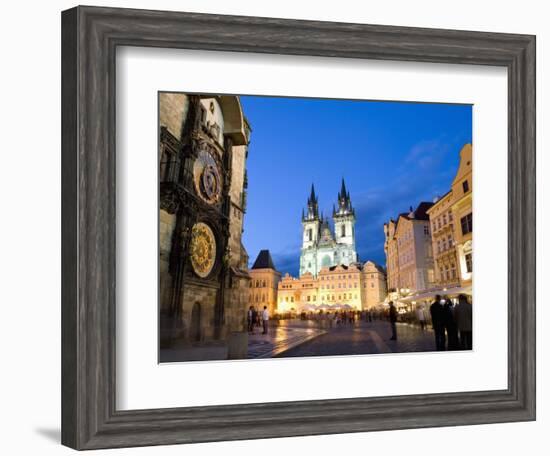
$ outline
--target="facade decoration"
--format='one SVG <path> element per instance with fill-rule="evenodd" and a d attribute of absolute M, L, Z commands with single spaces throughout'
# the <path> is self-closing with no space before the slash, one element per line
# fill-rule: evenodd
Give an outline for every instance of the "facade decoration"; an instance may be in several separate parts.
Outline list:
<path fill-rule="evenodd" d="M 216 257 L 216 243 L 214 235 L 209 226 L 204 223 L 200 222 L 193 226 L 191 240 L 189 249 L 191 261 L 194 271 L 199 277 L 204 278 L 209 275 L 213 268 Z"/>

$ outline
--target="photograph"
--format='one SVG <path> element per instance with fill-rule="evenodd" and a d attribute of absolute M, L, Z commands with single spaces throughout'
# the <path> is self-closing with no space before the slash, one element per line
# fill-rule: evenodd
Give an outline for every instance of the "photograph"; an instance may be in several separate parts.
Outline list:
<path fill-rule="evenodd" d="M 159 362 L 208 361 L 472 350 L 473 260 L 472 104 L 458 104 L 190 93 L 162 91 L 158 93 L 159 225 L 158 304 Z"/>

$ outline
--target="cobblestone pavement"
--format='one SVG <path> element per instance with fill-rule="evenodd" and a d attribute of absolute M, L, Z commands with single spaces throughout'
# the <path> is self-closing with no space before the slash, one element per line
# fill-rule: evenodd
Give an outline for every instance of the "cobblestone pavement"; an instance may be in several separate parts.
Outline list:
<path fill-rule="evenodd" d="M 352 324 L 339 325 L 326 330 L 324 334 L 274 355 L 276 357 L 300 357 L 309 356 L 365 354 L 413 352 L 430 351 L 435 351 L 434 335 L 431 330 L 422 331 L 418 326 L 402 323 L 397 323 L 397 341 L 389 340 L 391 336 L 390 324 L 385 321 L 375 321 L 371 322 L 359 321 Z"/>
<path fill-rule="evenodd" d="M 261 334 L 261 328 L 255 327 L 255 334 L 249 334 L 248 351 L 248 358 L 270 358 L 315 338 L 326 333 L 326 331 L 313 321 L 296 321 L 291 321 L 271 322 L 267 335 Z"/>

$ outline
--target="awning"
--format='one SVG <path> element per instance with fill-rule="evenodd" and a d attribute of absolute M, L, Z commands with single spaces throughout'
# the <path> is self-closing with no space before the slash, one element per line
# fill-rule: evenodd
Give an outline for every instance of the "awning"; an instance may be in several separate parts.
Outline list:
<path fill-rule="evenodd" d="M 433 299 L 437 295 L 445 296 L 454 297 L 460 294 L 472 295 L 472 286 L 467 286 L 465 287 L 439 288 L 425 291 L 415 295 L 411 295 L 397 300 L 399 302 L 405 303 L 409 303 L 413 301 L 421 301 Z"/>

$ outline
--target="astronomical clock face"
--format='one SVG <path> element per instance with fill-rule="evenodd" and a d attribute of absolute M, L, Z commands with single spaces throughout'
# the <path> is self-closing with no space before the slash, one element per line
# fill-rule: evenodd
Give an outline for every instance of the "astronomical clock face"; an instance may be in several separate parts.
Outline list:
<path fill-rule="evenodd" d="M 190 246 L 190 257 L 192 266 L 194 271 L 199 277 L 204 278 L 210 274 L 215 264 L 216 252 L 216 242 L 215 237 L 210 227 L 204 223 L 200 222 L 193 225 Z"/>
<path fill-rule="evenodd" d="M 202 150 L 195 161 L 193 169 L 194 184 L 196 191 L 202 199 L 208 203 L 213 204 L 220 200 L 222 189 L 222 179 L 219 167 L 213 156 L 207 150 Z"/>

